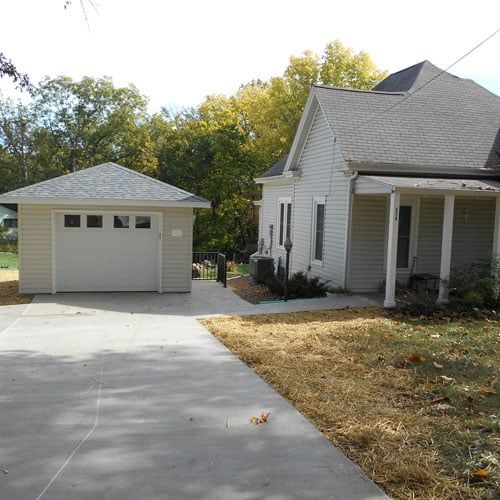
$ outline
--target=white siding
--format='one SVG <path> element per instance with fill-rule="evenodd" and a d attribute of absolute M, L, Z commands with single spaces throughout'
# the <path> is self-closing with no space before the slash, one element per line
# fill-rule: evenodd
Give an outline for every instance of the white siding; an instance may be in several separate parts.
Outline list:
<path fill-rule="evenodd" d="M 495 198 L 486 198 L 476 199 L 464 197 L 457 197 L 455 201 L 453 238 L 452 243 L 452 254 L 451 267 L 459 267 L 483 259 L 492 257 L 493 233 L 495 206 Z"/>
<path fill-rule="evenodd" d="M 341 169 L 345 166 L 331 131 L 322 112 L 318 110 L 313 121 L 310 132 L 298 164 L 302 176 L 295 184 L 293 199 L 293 207 L 294 221 L 292 233 L 293 244 L 292 267 L 293 272 L 301 270 L 306 272 L 310 267 L 311 273 L 330 281 L 332 285 L 342 286 L 344 277 L 344 261 L 348 190 L 348 180 Z M 312 264 L 312 247 L 313 198 L 325 196 L 325 225 L 324 236 L 323 265 Z"/>
<path fill-rule="evenodd" d="M 387 195 L 355 195 L 352 213 L 351 246 L 349 260 L 349 270 L 348 287 L 351 291 L 360 292 L 371 292 L 378 291 L 382 282 L 385 278 L 384 267 L 387 212 Z"/>
<path fill-rule="evenodd" d="M 81 206 L 19 205 L 20 247 L 20 293 L 52 293 L 52 210 L 85 210 L 89 207 Z M 150 207 L 105 206 L 102 211 L 125 211 L 163 212 L 163 225 L 162 288 L 164 292 L 188 292 L 191 288 L 191 265 L 193 208 L 166 208 L 162 209 Z M 183 233 L 182 238 L 172 237 L 172 229 L 180 229 Z M 89 209 L 94 211 L 99 209 L 94 206 Z"/>
<path fill-rule="evenodd" d="M 367 292 L 378 291 L 385 277 L 385 246 L 387 218 L 387 195 L 355 195 L 352 218 L 352 229 L 348 287 L 355 292 Z M 495 206 L 493 198 L 476 199 L 468 197 L 457 197 L 455 204 L 452 250 L 452 268 L 492 256 L 494 210 Z M 417 262 L 415 272 L 439 275 L 440 265 L 444 197 L 420 197 L 420 207 L 417 250 Z M 398 272 L 397 279 L 404 281 L 408 278 L 408 272 Z"/>
<path fill-rule="evenodd" d="M 274 258 L 276 263 L 281 256 L 284 259 L 286 252 L 282 249 L 278 247 L 278 232 L 279 230 L 277 212 L 278 214 L 278 198 L 288 197 L 292 199 L 293 189 L 292 185 L 278 185 L 267 184 L 263 185 L 262 200 L 262 205 L 260 209 L 259 241 L 263 237 L 265 246 L 269 251 L 270 241 L 269 225 L 274 225 L 273 242 L 273 246 L 269 254 Z M 294 208 L 292 205 L 292 226 L 294 218 Z"/>
<path fill-rule="evenodd" d="M 418 242 L 417 263 L 417 273 L 430 273 L 438 276 L 440 272 L 440 264 L 444 202 L 444 197 L 431 197 L 427 198 L 423 197 L 420 203 L 420 221 Z"/>

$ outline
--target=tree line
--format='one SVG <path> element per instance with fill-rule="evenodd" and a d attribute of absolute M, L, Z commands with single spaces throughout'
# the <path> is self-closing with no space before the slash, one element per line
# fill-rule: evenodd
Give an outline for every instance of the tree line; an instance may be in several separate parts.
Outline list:
<path fill-rule="evenodd" d="M 283 74 L 265 81 L 255 80 L 243 85 L 231 96 L 213 95 L 207 97 L 199 106 L 172 113 L 164 109 L 157 113 L 148 113 L 148 100 L 135 86 L 116 87 L 110 79 L 85 77 L 78 81 L 65 76 L 44 79 L 35 89 L 31 101 L 27 104 L 0 96 L 0 193 L 107 161 L 119 163 L 211 200 L 211 209 L 197 211 L 195 225 L 195 249 L 219 250 L 242 257 L 255 249 L 257 225 L 253 201 L 259 197 L 258 188 L 252 180 L 288 152 L 312 83 L 362 89 L 369 89 L 386 75 L 376 67 L 367 52 L 355 52 L 338 41 L 333 41 L 319 55 L 308 51 L 299 56 L 292 56 Z"/>

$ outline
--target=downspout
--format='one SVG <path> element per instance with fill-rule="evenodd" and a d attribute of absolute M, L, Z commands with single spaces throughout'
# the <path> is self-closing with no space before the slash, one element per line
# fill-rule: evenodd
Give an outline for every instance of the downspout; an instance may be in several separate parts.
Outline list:
<path fill-rule="evenodd" d="M 358 176 L 358 171 L 354 171 L 348 178 L 348 189 L 347 212 L 345 235 L 344 262 L 344 278 L 343 287 L 345 291 L 347 289 L 348 281 L 349 255 L 350 243 L 351 230 L 352 214 L 352 210 L 354 191 L 354 182 Z"/>

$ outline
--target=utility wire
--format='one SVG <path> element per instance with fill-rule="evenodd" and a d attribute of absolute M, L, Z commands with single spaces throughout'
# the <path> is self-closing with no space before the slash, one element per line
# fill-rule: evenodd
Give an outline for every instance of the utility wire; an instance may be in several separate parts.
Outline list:
<path fill-rule="evenodd" d="M 500 28 L 499 28 L 491 34 L 480 42 L 466 53 L 456 60 L 451 64 L 422 85 L 406 95 L 401 99 L 395 103 L 379 113 L 373 116 L 365 122 L 356 127 L 354 127 L 351 129 L 347 129 L 346 132 L 354 131 L 359 129 L 365 126 L 380 117 L 381 117 L 408 99 L 413 96 L 418 92 L 441 76 L 472 53 L 483 45 L 500 32 Z"/>

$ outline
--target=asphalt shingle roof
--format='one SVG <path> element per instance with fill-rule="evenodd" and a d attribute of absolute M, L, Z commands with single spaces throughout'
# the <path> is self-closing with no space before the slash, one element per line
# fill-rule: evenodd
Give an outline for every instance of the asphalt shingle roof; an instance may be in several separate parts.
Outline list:
<path fill-rule="evenodd" d="M 500 167 L 500 98 L 472 81 L 460 78 L 445 72 L 425 87 L 388 112 L 383 112 L 407 95 L 442 71 L 428 61 L 424 62 L 391 75 L 375 87 L 375 91 L 359 91 L 320 86 L 314 86 L 313 90 L 329 124 L 336 135 L 337 141 L 345 160 L 350 162 L 405 165 L 411 170 L 411 166 L 480 168 Z"/>
<path fill-rule="evenodd" d="M 279 160 L 263 174 L 262 173 L 261 177 L 271 177 L 276 176 L 282 174 L 285 167 L 288 156 L 289 155 L 286 155 Z"/>
<path fill-rule="evenodd" d="M 206 203 L 208 201 L 178 188 L 117 164 L 110 162 L 51 179 L 6 193 L 0 196 L 0 200 L 4 197 L 12 198 L 61 199 L 96 200 L 108 200 L 156 202 L 177 202 L 188 206 L 194 204 Z"/>

